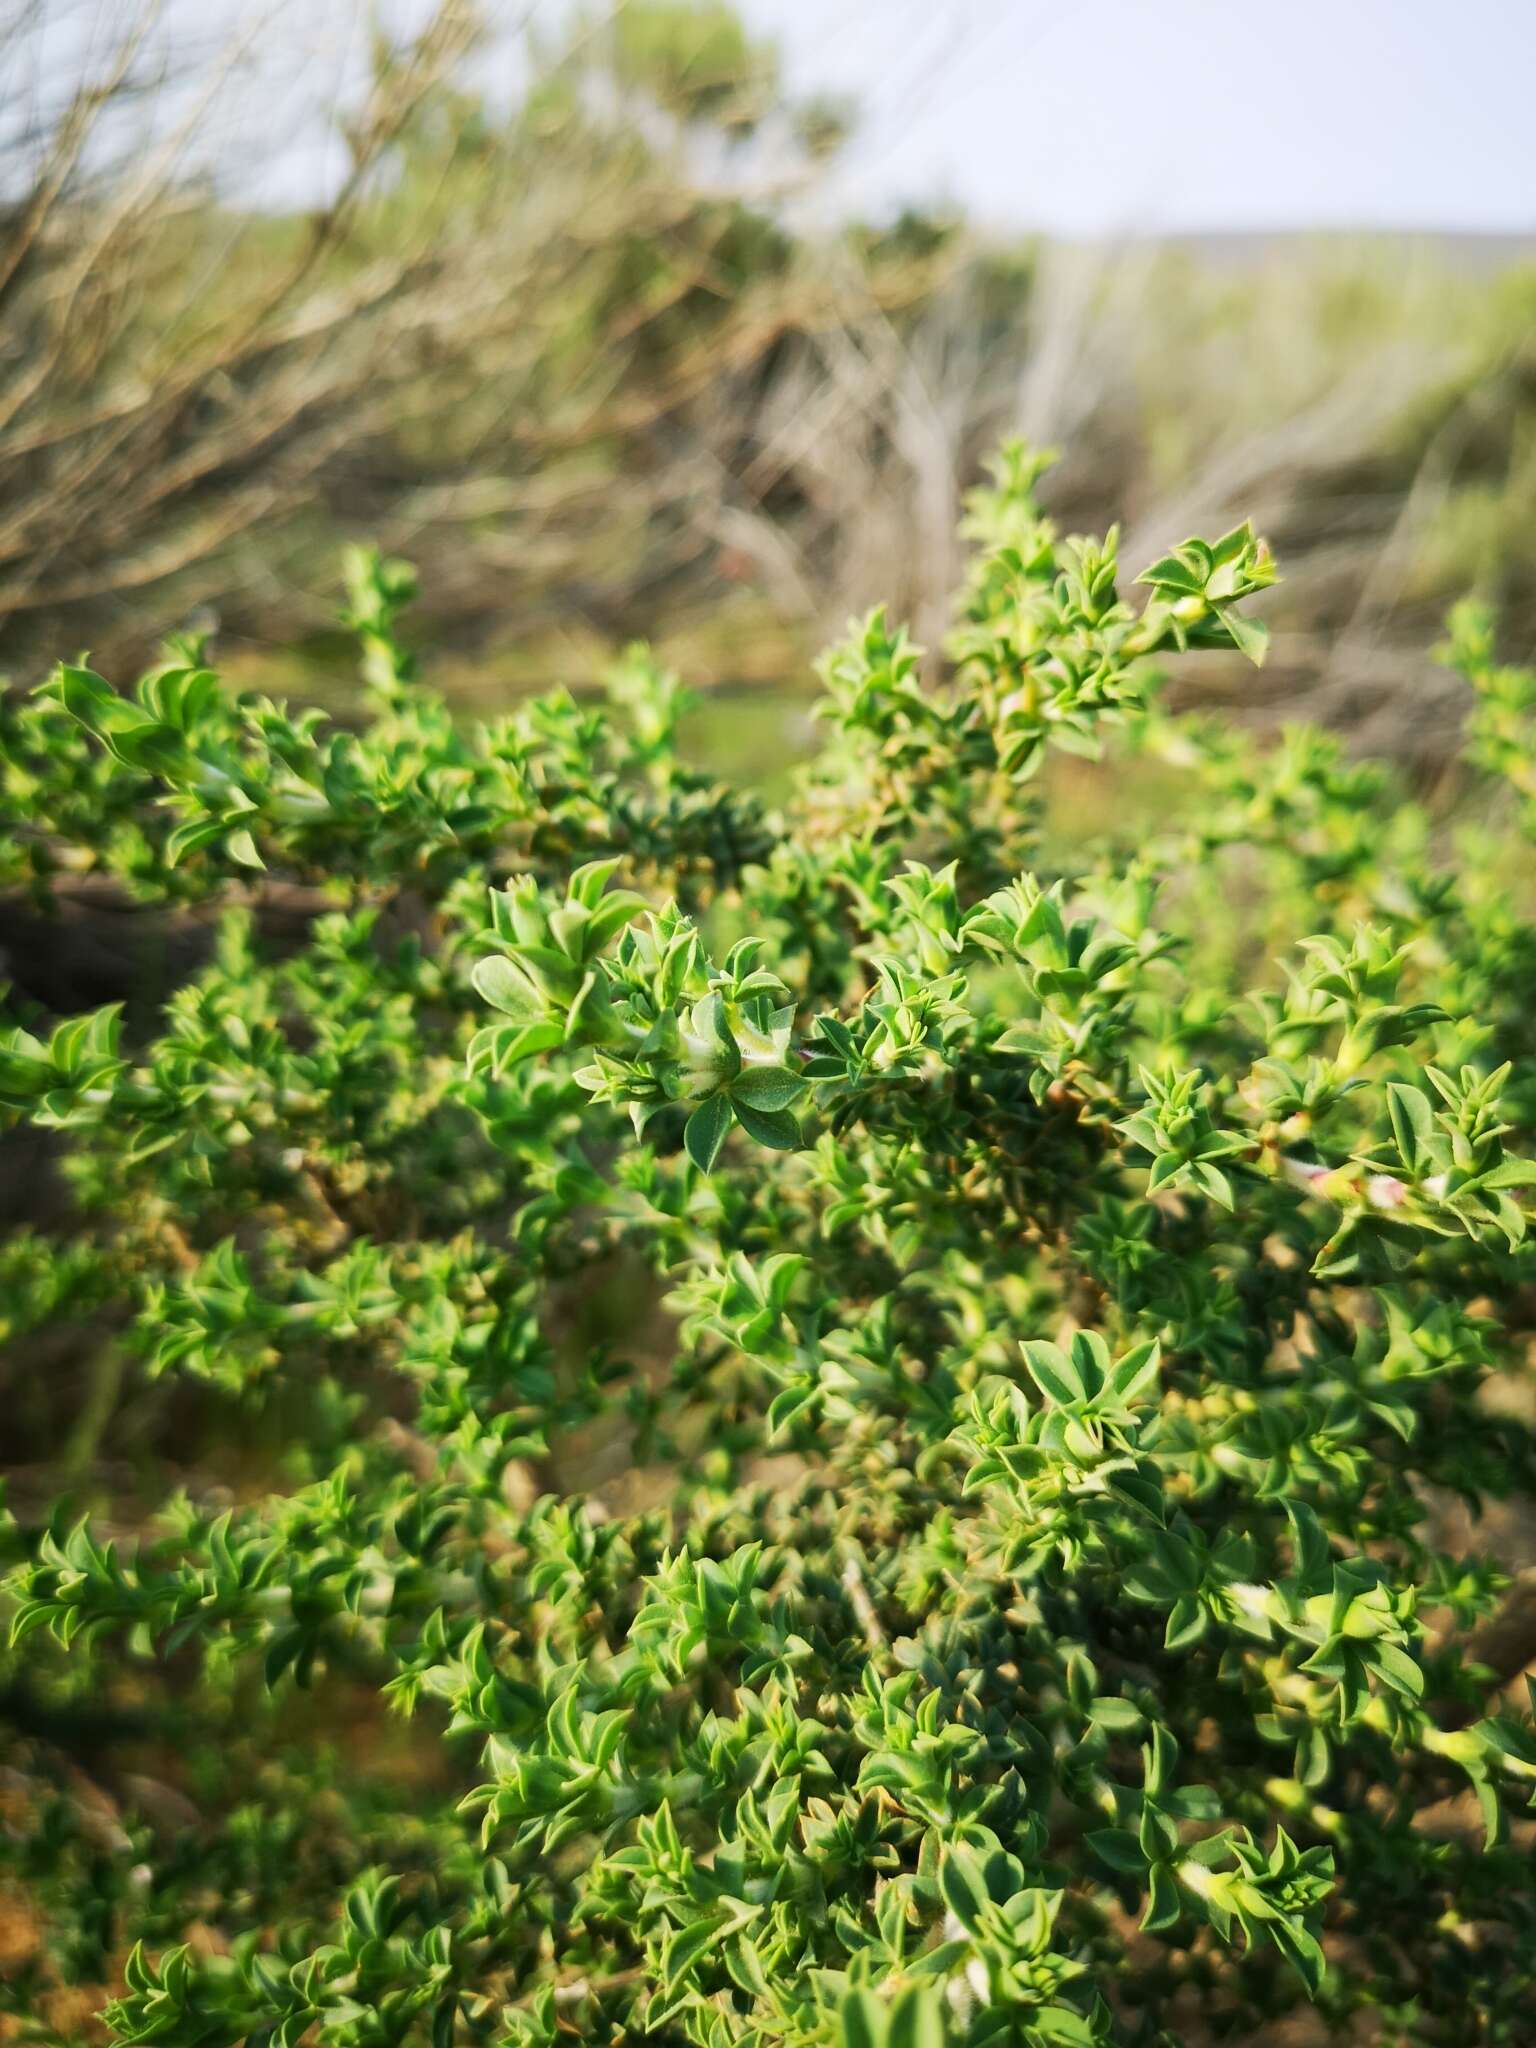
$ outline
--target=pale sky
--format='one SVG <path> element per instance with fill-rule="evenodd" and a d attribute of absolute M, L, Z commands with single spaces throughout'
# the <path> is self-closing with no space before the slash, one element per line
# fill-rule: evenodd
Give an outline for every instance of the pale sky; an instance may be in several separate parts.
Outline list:
<path fill-rule="evenodd" d="M 1536 0 L 1149 0 L 737 0 L 751 26 L 777 39 L 794 89 L 850 94 L 864 109 L 860 134 L 837 175 L 833 204 L 879 215 L 907 202 L 955 201 L 984 223 L 1090 236 L 1210 229 L 1381 227 L 1528 232 L 1536 229 Z M 243 31 L 263 54 L 271 85 L 240 127 L 218 137 L 226 188 L 245 202 L 303 204 L 322 195 L 340 155 L 324 141 L 327 113 L 354 88 L 364 60 L 370 7 L 396 29 L 421 24 L 432 0 L 167 0 L 166 35 L 181 55 Z M 83 33 L 110 33 L 132 0 L 44 0 L 55 57 Z M 481 0 L 496 25 L 558 17 L 574 0 Z M 515 90 L 518 59 L 508 41 L 481 66 L 490 93 Z M 2 22 L 26 0 L 0 0 Z"/>
<path fill-rule="evenodd" d="M 825 0 L 747 0 L 747 16 L 780 34 L 794 81 L 856 90 L 867 106 L 867 136 L 846 176 L 861 200 L 947 193 L 986 219 L 1086 234 L 1234 227 L 1392 226 L 1526 231 L 1536 227 L 1536 0 L 1151 0 L 956 0 L 922 10 L 895 0 L 829 6 Z M 895 76 L 897 105 L 882 113 L 882 80 Z M 927 94 L 911 90 L 925 70 L 932 79 Z M 883 17 L 893 28 L 888 46 L 876 30 Z"/>

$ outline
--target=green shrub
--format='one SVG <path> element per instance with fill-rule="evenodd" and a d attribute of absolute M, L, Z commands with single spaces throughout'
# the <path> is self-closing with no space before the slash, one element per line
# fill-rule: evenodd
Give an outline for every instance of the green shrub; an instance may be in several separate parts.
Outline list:
<path fill-rule="evenodd" d="M 1140 610 L 1116 595 L 1115 543 L 1058 539 L 1033 500 L 1041 463 L 1010 448 L 968 513 L 974 558 L 942 672 L 875 612 L 823 663 L 825 750 L 781 816 L 679 764 L 677 683 L 634 650 L 599 705 L 551 695 L 468 732 L 415 680 L 395 628 L 409 573 L 363 554 L 350 567 L 370 714 L 355 732 L 222 687 L 188 644 L 125 697 L 81 663 L 5 714 L 3 879 L 50 905 L 71 873 L 103 871 L 143 904 L 219 907 L 212 957 L 149 1018 L 17 1016 L 0 1045 L 0 1105 L 57 1137 L 78 1220 L 70 1250 L 25 1233 L 0 1252 L 13 1331 L 94 1306 L 111 1384 L 183 1383 L 224 1418 L 225 1462 L 132 1541 L 87 1522 L 9 1528 L 15 1669 L 48 1711 L 26 1741 L 9 1853 L 49 1931 L 9 2001 L 38 2027 L 60 1977 L 116 1987 L 105 2019 L 126 2043 L 502 2043 L 1049 2044 L 1276 2039 L 1277 2017 L 1315 2001 L 1321 2038 L 1524 2043 L 1536 1995 L 1535 1746 L 1499 1564 L 1436 1538 L 1434 1504 L 1536 1497 L 1536 1434 L 1521 1416 L 1536 1091 L 1536 926 L 1518 889 L 1532 818 L 1534 680 L 1494 663 L 1487 620 L 1460 615 L 1451 650 L 1479 693 L 1468 766 L 1483 823 L 1456 831 L 1316 730 L 1268 744 L 1157 710 L 1155 658 L 1264 642 L 1242 605 L 1274 572 L 1248 528 L 1146 570 Z M 1187 802 L 1123 824 L 1046 872 L 1035 771 L 1052 748 L 1097 755 L 1109 737 L 1178 771 Z M 120 1811 L 106 1838 L 76 1796 L 82 1723 Z M 200 1816 L 171 1826 L 132 1800 L 147 1755 Z M 276 1419 L 283 1462 L 264 1499 L 236 1453 Z M 298 945 L 265 940 L 261 909 L 281 887 L 308 906 Z M 368 1708 L 378 1694 L 431 1737 L 408 1745 Z"/>

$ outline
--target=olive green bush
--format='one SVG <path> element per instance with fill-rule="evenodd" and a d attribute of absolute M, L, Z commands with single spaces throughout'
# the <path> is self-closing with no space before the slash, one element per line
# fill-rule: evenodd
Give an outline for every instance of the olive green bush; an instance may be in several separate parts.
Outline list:
<path fill-rule="evenodd" d="M 1275 573 L 1250 529 L 1182 546 L 1118 595 L 1115 542 L 1059 538 L 1034 500 L 1041 461 L 1010 447 L 968 509 L 971 566 L 942 662 L 874 612 L 822 664 L 824 749 L 781 813 L 692 773 L 678 757 L 679 685 L 633 649 L 597 703 L 557 693 L 467 730 L 417 681 L 397 628 L 409 572 L 359 553 L 349 583 L 368 706 L 355 730 L 224 688 L 190 642 L 124 695 L 80 661 L 4 712 L 2 881 L 48 907 L 79 872 L 111 875 L 136 902 L 218 912 L 212 956 L 147 1019 L 13 1011 L 0 1045 L 0 1106 L 55 1137 L 77 1218 L 68 1243 L 25 1231 L 0 1248 L 12 1337 L 91 1305 L 125 1383 L 198 1389 L 234 1442 L 280 1419 L 279 1474 L 178 1497 L 130 1537 L 66 1515 L 10 1523 L 12 1664 L 55 1719 L 27 1736 L 6 1851 L 44 1930 L 8 2004 L 42 2038 L 59 1981 L 100 1985 L 113 2038 L 182 2048 L 676 2042 L 867 2048 L 1226 2041 L 1529 2042 L 1536 2003 L 1535 1744 L 1499 1561 L 1442 1540 L 1440 1508 L 1536 1499 L 1536 1434 L 1523 1414 L 1536 1108 L 1535 679 L 1495 660 L 1489 619 L 1459 613 L 1449 653 L 1473 687 L 1462 827 L 1312 729 L 1268 743 L 1158 709 L 1158 661 L 1265 644 L 1246 603 Z M 1113 742 L 1125 809 L 1091 842 L 1047 821 L 1036 773 L 1055 750 L 1097 757 Z M 59 1750 L 88 1706 L 107 1726 L 88 1765 L 120 1788 L 113 1831 L 90 1826 Z M 197 1813 L 168 1828 L 119 1773 L 147 1748 Z M 306 892 L 299 943 L 266 940 L 261 908 L 275 889 Z M 379 1697 L 421 1736 L 391 1738 Z"/>

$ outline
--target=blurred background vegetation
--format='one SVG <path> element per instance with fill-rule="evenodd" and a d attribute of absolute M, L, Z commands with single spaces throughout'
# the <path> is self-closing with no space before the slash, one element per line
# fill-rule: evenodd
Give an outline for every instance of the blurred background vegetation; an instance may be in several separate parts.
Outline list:
<path fill-rule="evenodd" d="M 1471 589 L 1499 601 L 1517 649 L 1536 629 L 1536 266 L 1516 247 L 1403 237 L 1236 237 L 1086 247 L 997 234 L 939 210 L 864 225 L 813 204 L 860 120 L 858 105 L 794 96 L 775 49 L 718 0 L 629 0 L 509 26 L 507 7 L 441 0 L 411 35 L 375 33 L 358 88 L 333 117 L 345 165 L 320 204 L 243 206 L 240 177 L 214 174 L 235 101 L 260 115 L 279 7 L 242 33 L 166 34 L 163 7 L 11 0 L 0 58 L 0 668 L 21 685 L 81 646 L 122 679 L 170 625 L 215 619 L 222 663 L 243 680 L 343 706 L 351 683 L 335 622 L 336 562 L 344 540 L 368 535 L 419 563 L 424 596 L 416 621 L 438 681 L 484 710 L 502 692 L 590 678 L 618 644 L 643 635 L 733 713 L 705 717 L 698 744 L 728 772 L 755 772 L 795 751 L 810 656 L 854 609 L 885 599 L 933 646 L 955 582 L 958 501 L 998 436 L 1016 430 L 1066 451 L 1047 494 L 1067 527 L 1128 526 L 1121 557 L 1133 567 L 1171 541 L 1251 513 L 1275 542 L 1287 578 L 1271 604 L 1276 650 L 1261 690 L 1214 662 L 1201 687 L 1265 716 L 1315 716 L 1432 767 L 1461 706 L 1430 650 L 1449 599 Z M 479 89 L 488 38 L 518 44 L 512 92 Z"/>

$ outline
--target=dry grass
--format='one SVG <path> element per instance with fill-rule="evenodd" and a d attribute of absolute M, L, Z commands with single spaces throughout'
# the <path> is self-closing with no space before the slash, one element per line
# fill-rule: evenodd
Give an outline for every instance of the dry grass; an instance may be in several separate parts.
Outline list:
<path fill-rule="evenodd" d="M 383 52 L 344 122 L 348 168 L 330 202 L 303 218 L 238 213 L 190 177 L 262 78 L 250 45 L 211 45 L 172 71 L 147 0 L 34 93 L 33 117 L 0 132 L 0 301 L 12 343 L 0 356 L 0 656 L 21 679 L 84 643 L 114 670 L 143 659 L 157 630 L 203 608 L 222 620 L 225 652 L 249 679 L 324 691 L 336 547 L 362 533 L 418 558 L 447 681 L 477 694 L 591 674 L 615 640 L 645 632 L 700 681 L 762 682 L 797 673 L 851 611 L 883 599 L 936 647 L 956 577 L 955 513 L 989 446 L 1014 431 L 1069 451 L 1047 492 L 1066 526 L 1103 527 L 1112 506 L 1131 510 L 1122 558 L 1133 568 L 1182 535 L 1255 510 L 1283 554 L 1272 678 L 1242 702 L 1345 724 L 1379 751 L 1435 754 L 1460 702 L 1427 653 L 1442 603 L 1470 582 L 1512 602 L 1516 640 L 1536 626 L 1536 374 L 1528 281 L 1449 278 L 1440 259 L 1404 244 L 1276 247 L 1256 269 L 1220 269 L 1182 250 L 998 247 L 930 222 L 878 237 L 790 232 L 784 200 L 814 186 L 819 158 L 786 142 L 794 124 L 769 63 L 741 55 L 707 101 L 716 148 L 674 118 L 605 13 L 531 61 L 538 88 L 494 118 L 461 91 L 478 26 L 471 0 L 442 0 L 421 36 Z M 0 52 L 0 76 L 18 77 L 43 11 L 22 7 Z"/>

